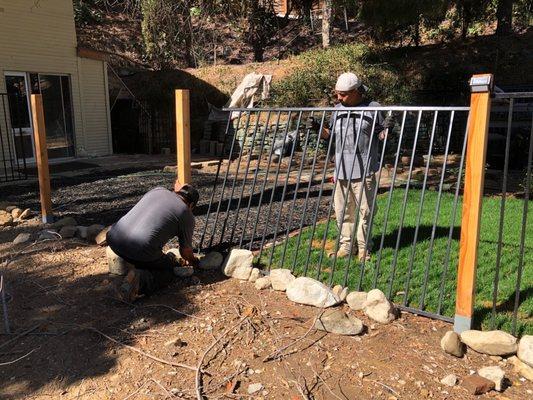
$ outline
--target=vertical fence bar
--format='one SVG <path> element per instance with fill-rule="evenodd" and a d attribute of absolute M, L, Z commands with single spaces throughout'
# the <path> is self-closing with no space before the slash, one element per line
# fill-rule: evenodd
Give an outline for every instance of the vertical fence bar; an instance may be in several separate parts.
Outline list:
<path fill-rule="evenodd" d="M 182 184 L 191 183 L 191 159 L 190 136 L 190 111 L 189 90 L 183 89 L 175 90 L 176 114 L 177 154 L 177 175 L 178 181 Z M 151 146 L 151 134 L 150 136 L 150 148 Z"/>
<path fill-rule="evenodd" d="M 511 98 L 509 103 L 505 151 L 503 175 L 501 199 L 500 207 L 498 239 L 497 243 L 496 260 L 493 293 L 493 300 L 491 320 L 491 325 L 493 329 L 495 325 L 497 300 L 498 293 L 500 272 L 502 251 L 504 226 L 507 191 L 507 186 L 511 136 L 511 131 L 513 118 L 514 98 Z"/>
<path fill-rule="evenodd" d="M 516 335 L 517 316 L 520 299 L 520 291 L 523 269 L 524 265 L 523 261 L 524 257 L 525 247 L 526 227 L 527 221 L 528 206 L 530 194 L 532 161 L 533 153 L 533 114 L 532 112 L 531 129 L 528 156 L 527 167 L 525 191 L 523 212 L 519 254 L 520 255 L 517 273 L 517 279 L 515 293 L 515 298 L 512 323 L 512 331 L 513 335 Z"/>
<path fill-rule="evenodd" d="M 31 104 L 34 132 L 34 136 L 36 155 L 36 160 L 38 171 L 42 219 L 43 223 L 49 223 L 53 222 L 49 169 L 48 158 L 48 151 L 46 141 L 46 131 L 43 106 L 42 99 L 42 95 L 37 95 L 31 94 Z"/>
<path fill-rule="evenodd" d="M 463 200 L 459 262 L 457 278 L 457 288 L 454 330 L 459 333 L 471 328 L 474 307 L 476 272 L 484 180 L 486 152 L 490 112 L 493 77 L 490 73 L 483 75 L 475 75 L 470 79 L 471 92 L 470 114 L 468 132 L 468 145 L 466 159 L 465 186 Z"/>

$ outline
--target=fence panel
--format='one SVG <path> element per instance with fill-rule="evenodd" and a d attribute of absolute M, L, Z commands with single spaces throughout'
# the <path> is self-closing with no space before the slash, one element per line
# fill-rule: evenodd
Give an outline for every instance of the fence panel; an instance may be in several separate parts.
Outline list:
<path fill-rule="evenodd" d="M 27 101 L 27 99 L 2 93 L 0 93 L 0 183 L 27 179 L 26 156 L 31 157 L 31 149 L 25 149 L 25 143 L 26 135 L 23 135 L 22 125 L 19 121 L 22 117 L 23 101 Z"/>
<path fill-rule="evenodd" d="M 232 109 L 224 145 L 229 158 L 220 160 L 206 219 L 198 245 L 199 249 L 242 247 L 255 251 L 257 263 L 263 268 L 289 268 L 299 275 L 311 276 L 331 285 L 340 284 L 360 291 L 379 287 L 396 303 L 409 310 L 450 321 L 454 308 L 462 184 L 466 138 L 467 107 L 367 107 L 359 108 Z M 343 188 L 344 182 L 333 177 L 340 173 L 341 164 L 333 162 L 335 151 L 344 153 L 352 162 L 342 166 L 344 174 L 352 175 L 357 168 L 361 176 L 367 176 L 366 189 L 353 193 Z M 391 114 L 398 123 L 385 135 L 381 126 L 384 116 Z M 336 127 L 337 135 L 321 140 L 318 133 L 330 126 Z M 345 235 L 342 244 L 336 219 L 345 221 Z M 310 116 L 318 123 L 318 130 L 305 127 Z M 347 242 L 354 243 L 345 255 L 336 253 Z M 363 225 L 362 229 L 349 229 L 349 223 L 356 227 Z M 353 136 L 344 134 L 350 128 Z M 374 243 L 367 250 L 365 243 Z M 360 251 L 355 243 L 363 244 Z M 366 206 L 358 207 L 366 199 Z"/>
<path fill-rule="evenodd" d="M 490 329 L 505 329 L 516 335 L 533 334 L 533 221 L 528 215 L 531 199 L 533 144 L 533 93 L 496 93 L 493 101 L 487 155 L 487 165 L 485 185 L 485 195 L 482 214 L 481 235 L 479 247 L 479 266 L 486 264 L 494 267 L 487 273 L 477 272 L 477 288 L 476 317 L 483 326 Z"/>

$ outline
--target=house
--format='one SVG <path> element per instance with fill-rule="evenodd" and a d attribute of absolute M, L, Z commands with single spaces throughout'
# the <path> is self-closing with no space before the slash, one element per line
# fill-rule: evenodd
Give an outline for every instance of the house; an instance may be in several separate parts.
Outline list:
<path fill-rule="evenodd" d="M 0 169 L 19 164 L 21 160 L 28 164 L 34 162 L 35 153 L 32 124 L 32 113 L 29 94 L 42 94 L 48 151 L 50 161 L 79 157 L 108 155 L 113 152 L 112 145 L 107 76 L 107 65 L 103 54 L 89 49 L 78 48 L 76 35 L 72 0 L 0 0 Z"/>

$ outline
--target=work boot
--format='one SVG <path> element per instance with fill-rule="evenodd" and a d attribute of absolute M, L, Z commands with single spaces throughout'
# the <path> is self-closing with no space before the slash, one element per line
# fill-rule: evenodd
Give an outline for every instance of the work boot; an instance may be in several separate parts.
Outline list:
<path fill-rule="evenodd" d="M 128 273 L 120 286 L 116 287 L 115 292 L 118 299 L 124 302 L 131 303 L 135 301 L 139 297 L 140 281 L 140 272 L 133 267 Z"/>

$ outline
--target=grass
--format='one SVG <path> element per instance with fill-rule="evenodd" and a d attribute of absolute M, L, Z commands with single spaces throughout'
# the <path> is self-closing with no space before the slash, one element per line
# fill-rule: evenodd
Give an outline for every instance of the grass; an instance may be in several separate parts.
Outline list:
<path fill-rule="evenodd" d="M 379 209 L 375 217 L 372 235 L 376 252 L 362 270 L 360 264 L 354 260 L 350 262 L 346 283 L 352 289 L 370 290 L 374 285 L 384 291 L 394 302 L 448 316 L 454 316 L 456 277 L 459 245 L 461 210 L 462 205 L 460 197 L 451 240 L 448 240 L 453 209 L 453 194 L 443 192 L 433 243 L 431 238 L 438 193 L 433 191 L 425 191 L 418 233 L 416 231 L 418 212 L 421 202 L 421 190 L 411 188 L 408 192 L 402 231 L 398 231 L 405 189 L 396 188 L 393 192 L 379 265 L 378 266 L 379 248 L 383 231 L 388 193 L 379 194 L 377 202 Z M 486 329 L 490 328 L 511 330 L 519 256 L 519 248 L 524 200 L 510 198 L 506 200 L 496 318 L 492 321 L 492 301 L 496 265 L 500 206 L 501 199 L 486 197 L 483 202 L 477 278 L 477 293 L 475 306 L 476 324 Z M 273 248 L 272 268 L 291 268 L 294 262 L 296 275 L 304 274 L 308 250 L 312 242 L 307 275 L 319 279 L 325 283 L 344 284 L 348 258 L 336 260 L 336 266 L 326 253 L 335 248 L 337 235 L 336 223 L 333 219 L 329 225 L 324 253 L 322 249 L 322 240 L 327 223 L 317 223 L 313 238 L 311 226 L 302 230 L 299 247 L 297 235 L 288 239 L 285 257 L 282 265 L 281 261 L 285 243 Z M 533 216 L 527 223 L 517 327 L 517 334 L 533 334 Z M 267 265 L 272 249 L 263 251 L 260 262 Z M 400 236 L 396 263 L 394 257 L 399 232 Z M 323 258 L 320 272 L 318 268 L 322 252 Z M 449 245 L 449 263 L 445 260 Z M 417 237 L 416 246 L 412 246 L 416 232 Z M 408 267 L 413 259 L 411 275 Z M 438 298 L 442 288 L 442 299 Z M 433 250 L 429 259 L 431 245 Z M 424 285 L 426 289 L 423 299 Z"/>

